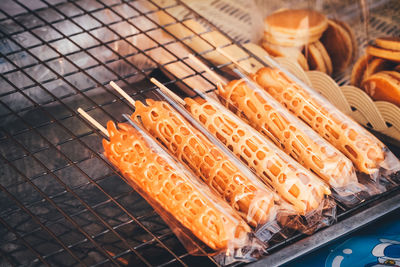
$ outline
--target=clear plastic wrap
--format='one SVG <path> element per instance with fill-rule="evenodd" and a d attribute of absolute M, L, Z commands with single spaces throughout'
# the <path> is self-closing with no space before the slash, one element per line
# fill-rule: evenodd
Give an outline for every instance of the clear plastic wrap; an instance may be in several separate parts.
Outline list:
<path fill-rule="evenodd" d="M 208 139 L 198 130 L 165 101 L 156 101 L 151 99 L 147 99 L 145 104 L 136 100 L 135 107 L 135 112 L 130 117 L 137 122 L 167 148 L 169 152 L 187 166 L 197 175 L 213 190 L 241 215 L 244 220 L 258 231 L 275 220 L 278 207 L 276 195 L 255 178 L 243 173 L 246 171 L 235 165 L 227 154 L 220 150 L 220 148 Z M 275 228 L 272 232 L 276 232 Z"/>
<path fill-rule="evenodd" d="M 251 77 L 271 95 L 282 104 L 311 127 L 350 159 L 351 159 L 358 170 L 370 176 L 373 180 L 377 181 L 380 176 L 388 176 L 400 170 L 400 163 L 396 157 L 391 153 L 385 145 L 374 136 L 336 108 L 319 94 L 308 87 L 297 83 L 292 80 L 280 70 L 268 68 L 263 68 Z"/>
<path fill-rule="evenodd" d="M 170 227 L 190 253 L 197 254 L 219 255 L 218 257 L 222 263 L 231 263 L 238 260 L 251 261 L 255 255 L 263 250 L 263 245 L 252 236 L 250 227 L 235 213 L 233 209 L 217 196 L 197 178 L 169 155 L 161 146 L 139 127 L 133 123 L 129 124 L 118 124 L 118 129 L 113 122 L 109 121 L 107 125 L 110 141 L 103 140 L 104 154 L 114 166 L 118 168 L 128 183 L 147 200 Z"/>
<path fill-rule="evenodd" d="M 333 200 L 329 197 L 330 191 L 328 187 L 314 175 L 277 148 L 273 143 L 263 137 L 259 133 L 233 114 L 216 100 L 196 91 L 201 97 L 194 99 L 187 97 L 184 101 L 170 91 L 165 88 L 166 92 L 158 91 L 180 114 L 195 125 L 206 136 L 216 144 L 224 151 L 228 150 L 227 154 L 234 153 L 230 158 L 239 166 L 246 165 L 240 170 L 245 171 L 248 167 L 257 175 L 254 179 L 259 179 L 278 193 L 280 198 L 280 205 L 277 211 L 277 221 L 282 229 L 279 235 L 273 236 L 274 240 L 287 237 L 295 229 L 305 233 L 310 234 L 318 229 L 331 224 L 336 220 L 336 206 Z M 196 115 L 191 109 L 197 100 L 206 102 L 207 107 L 205 113 Z M 266 243 L 269 237 L 267 231 L 256 231 L 256 236 Z M 210 120 L 217 122 L 218 126 L 209 125 Z M 214 113 L 212 108 L 218 112 Z M 249 174 L 248 170 L 245 174 Z"/>
<path fill-rule="evenodd" d="M 204 95 L 195 99 L 189 98 L 185 98 L 186 106 L 190 113 L 249 167 L 253 169 L 263 182 L 275 188 L 280 195 L 287 201 L 292 204 L 300 214 L 304 214 L 319 207 L 325 195 L 329 195 L 330 191 L 320 180 L 284 153 L 271 142 L 263 137 L 255 130 L 249 126 L 216 101 Z"/>
<path fill-rule="evenodd" d="M 361 201 L 359 194 L 369 189 L 359 183 L 352 162 L 339 151 L 331 145 L 299 119 L 293 115 L 284 107 L 279 103 L 275 99 L 248 78 L 232 81 L 225 86 L 218 86 L 218 93 L 219 97 L 226 106 L 248 122 L 257 130 L 272 140 L 275 144 L 305 167 L 315 173 L 332 187 L 335 197 L 342 202 L 348 205 L 352 205 Z"/>
<path fill-rule="evenodd" d="M 335 221 L 335 205 L 331 199 L 326 197 L 331 194 L 329 188 L 313 174 L 283 152 L 274 144 L 233 114 L 219 103 L 207 96 L 203 95 L 194 99 L 185 97 L 186 107 L 192 115 L 199 121 L 214 135 L 260 177 L 263 182 L 274 188 L 281 197 L 292 205 L 302 218 L 291 218 L 291 222 L 287 221 L 285 217 L 280 218 L 279 223 L 287 228 L 293 228 L 309 234 L 322 227 L 329 225 Z"/>

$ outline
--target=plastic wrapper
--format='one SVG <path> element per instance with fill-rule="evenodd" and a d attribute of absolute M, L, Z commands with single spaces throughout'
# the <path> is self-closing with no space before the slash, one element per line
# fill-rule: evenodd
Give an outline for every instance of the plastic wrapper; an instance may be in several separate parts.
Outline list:
<path fill-rule="evenodd" d="M 293 227 L 303 232 L 310 233 L 323 226 L 326 226 L 335 221 L 335 212 L 331 213 L 324 213 L 323 210 L 330 210 L 335 209 L 332 201 L 325 197 L 331 193 L 326 185 L 321 182 L 317 177 L 283 152 L 268 139 L 264 137 L 213 99 L 204 95 L 195 99 L 189 98 L 185 98 L 186 107 L 193 116 L 199 121 L 214 135 L 262 179 L 262 181 L 275 189 L 280 196 L 294 206 L 296 210 L 304 219 L 296 222 L 304 225 L 296 225 L 281 221 L 281 224 L 287 227 Z"/>
<path fill-rule="evenodd" d="M 257 250 L 262 250 L 263 246 L 255 239 L 251 237 L 251 229 L 234 211 L 233 209 L 218 197 L 178 162 L 173 159 L 161 146 L 139 127 L 133 123 L 129 124 L 118 124 L 118 129 L 113 122 L 109 121 L 106 126 L 111 140 L 103 140 L 104 154 L 114 166 L 120 170 L 126 181 L 148 201 L 156 211 L 170 227 L 190 253 L 195 254 L 206 253 L 210 255 L 219 255 L 220 260 L 231 263 L 237 260 L 251 260 Z"/>
<path fill-rule="evenodd" d="M 330 193 L 326 186 L 311 173 L 285 154 L 271 142 L 263 137 L 256 131 L 241 120 L 214 100 L 204 95 L 195 99 L 189 98 L 185 98 L 186 106 L 190 113 L 249 167 L 255 170 L 256 174 L 262 179 L 264 183 L 271 185 L 286 200 L 294 205 L 297 211 L 303 214 L 318 207 L 325 194 L 329 195 Z"/>
<path fill-rule="evenodd" d="M 293 229 L 309 234 L 322 227 L 329 225 L 336 220 L 336 205 L 329 196 L 330 192 L 329 188 L 313 174 L 302 167 L 292 159 L 281 151 L 273 144 L 244 122 L 238 118 L 216 100 L 197 92 L 203 97 L 194 99 L 187 97 L 184 101 L 169 91 L 169 95 L 160 91 L 166 100 L 184 117 L 191 122 L 215 144 L 223 150 L 228 150 L 227 154 L 234 154 L 229 158 L 239 166 L 245 165 L 240 169 L 245 172 L 248 167 L 257 175 L 254 179 L 259 179 L 278 193 L 281 199 L 280 206 L 277 210 L 277 221 L 281 227 L 280 235 L 275 235 L 274 240 L 290 235 Z M 196 114 L 194 106 L 197 100 L 206 105 L 202 112 Z M 265 231 L 256 231 L 256 235 L 264 242 L 268 240 Z M 211 125 L 210 120 L 219 125 Z M 252 176 L 248 171 L 243 173 Z M 291 210 L 296 211 L 293 215 Z"/>
<path fill-rule="evenodd" d="M 337 76 L 342 74 L 349 69 L 357 54 L 358 48 L 357 39 L 352 28 L 354 21 L 360 22 L 360 18 L 359 13 L 349 10 L 354 8 L 359 11 L 357 7 L 362 1 L 345 4 L 344 1 L 293 1 L 289 0 L 281 1 L 256 1 L 252 4 L 257 8 L 253 8 L 252 21 L 253 27 L 258 34 L 252 41 L 261 45 L 271 56 L 278 57 L 286 57 L 297 63 L 305 70 L 317 70 L 327 74 Z M 341 13 L 336 11 L 341 9 Z"/>
<path fill-rule="evenodd" d="M 368 189 L 359 183 L 352 162 L 339 151 L 326 141 L 303 122 L 292 114 L 265 91 L 247 78 L 232 81 L 225 86 L 219 86 L 218 90 L 218 94 L 223 103 L 229 108 L 247 121 L 258 131 L 271 139 L 275 144 L 309 170 L 311 170 L 330 185 L 334 192 L 336 198 L 347 205 L 353 205 L 364 199 Z"/>
<path fill-rule="evenodd" d="M 137 101 L 135 105 L 135 111 L 132 115 L 132 119 L 140 123 L 144 129 L 145 129 L 167 148 L 169 152 L 193 171 L 197 175 L 215 192 L 240 214 L 244 220 L 254 228 L 265 241 L 269 239 L 272 235 L 279 231 L 279 227 L 275 222 L 277 212 L 280 208 L 279 199 L 276 194 L 254 177 L 250 171 L 234 164 L 230 155 L 225 153 L 205 136 L 196 128 L 165 101 L 156 101 L 148 98 L 145 105 L 141 102 Z"/>
<path fill-rule="evenodd" d="M 336 108 L 319 94 L 307 86 L 296 83 L 281 71 L 276 69 L 266 68 L 261 68 L 252 78 L 260 85 L 272 96 L 292 112 L 348 157 L 352 161 L 359 171 L 368 175 L 375 181 L 379 180 L 378 178 L 383 176 L 387 177 L 400 170 L 400 162 L 389 150 L 385 145 L 374 136 Z"/>

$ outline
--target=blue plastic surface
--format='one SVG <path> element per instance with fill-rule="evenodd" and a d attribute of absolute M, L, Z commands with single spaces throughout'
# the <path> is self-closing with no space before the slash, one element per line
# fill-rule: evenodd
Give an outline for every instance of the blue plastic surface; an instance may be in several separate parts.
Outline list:
<path fill-rule="evenodd" d="M 284 267 L 310 267 L 314 266 L 337 267 L 350 267 L 391 266 L 400 266 L 400 210 L 397 210 L 380 219 L 372 224 L 356 232 L 349 236 L 344 237 L 313 252 L 296 260 L 289 264 Z"/>

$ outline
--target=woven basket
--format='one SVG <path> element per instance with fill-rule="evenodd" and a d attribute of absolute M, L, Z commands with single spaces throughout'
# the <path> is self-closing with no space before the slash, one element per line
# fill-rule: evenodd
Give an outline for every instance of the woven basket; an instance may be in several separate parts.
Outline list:
<path fill-rule="evenodd" d="M 339 86 L 333 79 L 324 73 L 316 71 L 310 71 L 304 72 L 299 65 L 285 58 L 278 59 L 280 64 L 319 92 L 326 98 L 343 112 L 350 116 L 360 124 L 377 132 L 379 132 L 396 140 L 400 141 L 400 108 L 393 104 L 385 101 L 373 101 L 362 89 L 349 85 Z"/>

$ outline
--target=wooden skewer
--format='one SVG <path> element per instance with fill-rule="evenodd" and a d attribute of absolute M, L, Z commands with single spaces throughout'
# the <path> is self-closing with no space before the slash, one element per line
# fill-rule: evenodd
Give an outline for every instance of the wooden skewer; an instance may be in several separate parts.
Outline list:
<path fill-rule="evenodd" d="M 246 72 L 246 74 L 250 74 L 254 72 L 253 71 L 242 64 L 235 59 L 230 55 L 220 48 L 218 46 L 216 49 L 217 53 L 218 52 L 222 55 L 229 59 L 231 61 L 237 66 L 241 68 L 242 70 Z"/>
<path fill-rule="evenodd" d="M 217 73 L 213 71 L 196 57 L 192 54 L 189 54 L 188 57 L 196 64 L 200 67 L 207 73 L 219 82 L 224 85 L 228 84 L 217 74 Z"/>
<path fill-rule="evenodd" d="M 156 79 L 155 78 L 151 78 L 150 81 L 158 87 L 159 87 L 161 91 L 167 95 L 172 98 L 177 102 L 183 105 L 187 104 L 186 103 L 185 101 L 169 89 L 161 83 Z"/>
<path fill-rule="evenodd" d="M 223 86 L 221 83 L 217 82 L 217 85 L 216 83 L 218 90 L 219 90 L 224 87 Z"/>
<path fill-rule="evenodd" d="M 119 93 L 134 107 L 135 107 L 135 100 L 128 95 L 122 88 L 118 86 L 115 82 L 111 81 L 110 83 L 111 87 L 112 87 Z"/>
<path fill-rule="evenodd" d="M 105 136 L 109 137 L 108 131 L 107 131 L 105 127 L 104 127 L 92 117 L 81 108 L 78 108 L 77 111 L 87 120 L 102 132 Z"/>

